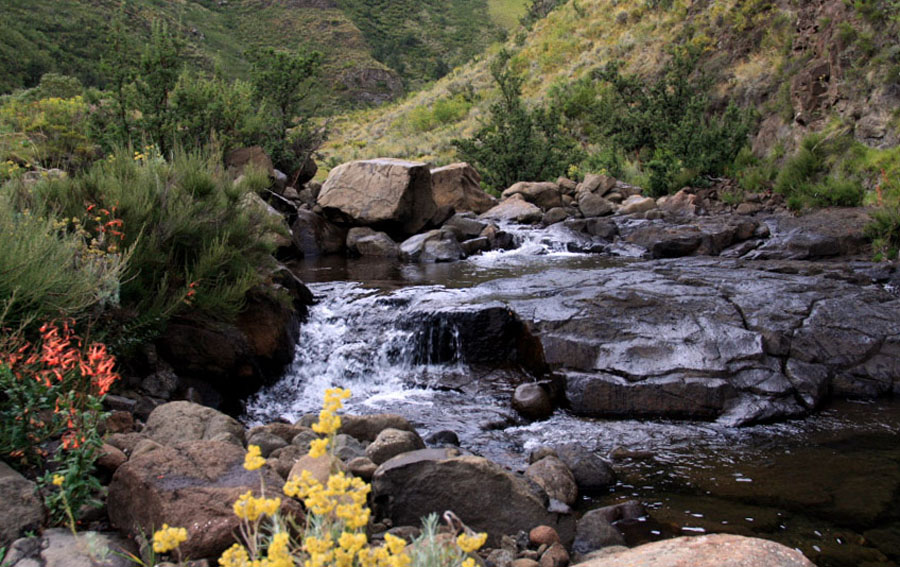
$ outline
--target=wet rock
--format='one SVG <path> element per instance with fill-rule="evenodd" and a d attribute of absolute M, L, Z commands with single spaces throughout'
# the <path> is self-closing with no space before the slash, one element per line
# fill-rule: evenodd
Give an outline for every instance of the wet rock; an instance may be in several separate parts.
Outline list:
<path fill-rule="evenodd" d="M 448 430 L 441 430 L 428 435 L 425 439 L 426 444 L 439 447 L 446 446 L 460 446 L 460 441 L 458 436 L 455 432 Z"/>
<path fill-rule="evenodd" d="M 543 217 L 543 212 L 540 207 L 528 202 L 521 195 L 517 194 L 507 199 L 506 199 L 496 206 L 482 214 L 479 218 L 484 219 L 500 220 L 510 221 L 522 224 L 532 224 L 540 222 Z M 556 206 L 562 206 L 561 200 Z"/>
<path fill-rule="evenodd" d="M 621 533 L 608 521 L 607 514 L 593 510 L 584 514 L 577 523 L 575 540 L 572 547 L 574 553 L 586 554 L 604 547 L 616 545 L 625 545 L 625 540 Z"/>
<path fill-rule="evenodd" d="M 554 453 L 568 468 L 572 473 L 579 490 L 585 492 L 597 492 L 605 489 L 615 482 L 617 476 L 609 463 L 594 453 L 588 451 L 576 444 L 567 444 L 554 447 Z"/>
<path fill-rule="evenodd" d="M 277 377 L 292 360 L 297 343 L 301 313 L 305 313 L 306 305 L 311 303 L 311 299 L 294 295 L 293 305 L 287 305 L 266 291 L 256 288 L 246 294 L 244 307 L 238 315 L 235 325 L 244 337 L 253 358 L 253 363 L 263 377 Z M 301 284 L 297 292 L 302 293 L 306 288 Z"/>
<path fill-rule="evenodd" d="M 355 253 L 365 257 L 373 257 L 396 258 L 400 255 L 399 245 L 385 233 L 381 232 L 374 232 L 374 233 L 358 238 L 354 243 L 353 249 Z"/>
<path fill-rule="evenodd" d="M 377 507 L 396 524 L 413 524 L 429 513 L 453 510 L 466 525 L 477 531 L 489 533 L 489 545 L 496 545 L 503 535 L 529 529 L 538 525 L 548 525 L 556 529 L 564 542 L 571 541 L 574 526 L 571 517 L 548 512 L 544 501 L 529 486 L 525 480 L 510 473 L 488 460 L 473 456 L 455 456 L 455 449 L 427 449 L 401 455 L 381 465 L 373 478 L 373 494 Z"/>
<path fill-rule="evenodd" d="M 549 392 L 539 384 L 535 383 L 527 383 L 518 386 L 514 392 L 512 402 L 512 406 L 519 414 L 528 419 L 537 420 L 541 420 L 550 417 L 554 410 L 553 402 Z"/>
<path fill-rule="evenodd" d="M 520 195 L 527 202 L 535 205 L 544 211 L 563 205 L 559 187 L 555 183 L 545 182 L 518 182 L 502 192 L 501 199 L 508 199 L 516 195 Z"/>
<path fill-rule="evenodd" d="M 817 259 L 868 253 L 869 243 L 864 233 L 864 227 L 869 221 L 868 213 L 862 208 L 829 208 L 798 217 L 781 215 L 768 218 L 766 222 L 774 233 L 767 242 L 746 256 L 752 259 L 766 260 L 781 259 L 812 260 Z"/>
<path fill-rule="evenodd" d="M 6 544 L 14 540 L 26 531 L 38 528 L 41 524 L 44 516 L 42 503 L 35 493 L 36 485 L 17 472 L 4 462 L 0 461 L 0 545 Z"/>
<path fill-rule="evenodd" d="M 149 453 L 132 458 L 117 470 L 109 489 L 108 504 L 110 519 L 115 526 L 133 535 L 140 532 L 151 533 L 164 523 L 187 528 L 188 540 L 179 548 L 186 556 L 205 557 L 217 555 L 233 543 L 233 534 L 240 520 L 233 514 L 232 505 L 239 495 L 249 490 L 259 491 L 261 473 L 270 492 L 281 493 L 282 480 L 273 472 L 265 468 L 251 472 L 243 468 L 245 450 L 240 447 L 227 443 L 212 441 L 192 441 L 171 447 L 163 447 Z M 283 509 L 299 516 L 299 506 L 285 500 Z"/>
<path fill-rule="evenodd" d="M 480 236 L 484 230 L 488 225 L 484 222 L 478 220 L 472 217 L 461 214 L 457 214 L 447 220 L 444 226 L 450 226 L 456 228 L 464 239 L 474 238 Z"/>
<path fill-rule="evenodd" d="M 465 257 L 465 253 L 459 243 L 455 238 L 443 238 L 439 240 L 437 239 L 427 240 L 424 244 L 419 260 L 421 263 L 432 263 L 456 261 Z"/>
<path fill-rule="evenodd" d="M 301 256 L 310 257 L 342 253 L 345 248 L 345 243 L 347 236 L 347 229 L 341 227 L 310 211 L 299 210 L 292 226 L 292 242 L 296 250 Z"/>
<path fill-rule="evenodd" d="M 578 207 L 585 218 L 605 216 L 611 214 L 614 210 L 614 205 L 602 197 L 592 193 L 588 193 L 581 197 L 578 202 Z"/>
<path fill-rule="evenodd" d="M 456 163 L 450 165 L 431 170 L 434 201 L 438 207 L 449 206 L 458 211 L 471 211 L 480 215 L 498 204 L 496 199 L 482 190 L 480 184 L 481 176 L 472 166 L 466 163 Z"/>
<path fill-rule="evenodd" d="M 389 428 L 397 430 L 414 432 L 415 430 L 408 420 L 400 415 L 392 414 L 370 414 L 368 415 L 346 415 L 342 416 L 342 423 L 340 432 L 351 436 L 361 441 L 372 442 L 376 439 L 381 432 Z"/>
<path fill-rule="evenodd" d="M 635 548 L 611 554 L 580 564 L 585 567 L 622 567 L 636 565 L 652 565 L 656 567 L 676 567 L 689 564 L 693 567 L 814 567 L 813 563 L 804 557 L 802 553 L 771 541 L 732 535 L 718 534 L 693 537 L 683 537 L 646 544 Z"/>
<path fill-rule="evenodd" d="M 168 445 L 198 440 L 209 440 L 224 435 L 238 446 L 242 445 L 244 438 L 244 428 L 237 420 L 223 413 L 201 405 L 183 401 L 176 401 L 159 406 L 150 415 L 142 433 L 161 444 Z"/>
<path fill-rule="evenodd" d="M 543 489 L 551 499 L 557 500 L 569 506 L 573 506 L 578 499 L 578 488 L 573 474 L 563 462 L 554 456 L 548 456 L 528 466 L 524 474 L 527 478 L 533 481 Z"/>
<path fill-rule="evenodd" d="M 421 449 L 425 449 L 425 444 L 416 432 L 406 431 L 388 428 L 380 432 L 375 440 L 367 447 L 365 452 L 366 456 L 376 464 L 379 465 L 399 454 Z"/>
<path fill-rule="evenodd" d="M 416 262 L 420 261 L 425 250 L 425 245 L 429 242 L 435 240 L 439 241 L 442 235 L 440 230 L 435 229 L 424 233 L 412 236 L 400 244 L 400 259 L 409 262 Z"/>
<path fill-rule="evenodd" d="M 647 515 L 646 511 L 640 502 L 633 500 L 592 510 L 590 513 L 602 518 L 610 524 L 623 521 L 627 522 L 632 521 L 636 521 Z"/>
<path fill-rule="evenodd" d="M 564 207 L 556 207 L 551 209 L 544 214 L 541 223 L 546 226 L 562 222 L 570 217 L 570 213 L 568 209 Z"/>
<path fill-rule="evenodd" d="M 482 231 L 481 236 L 488 238 L 492 249 L 508 250 L 516 247 L 515 239 L 512 235 L 504 231 L 500 230 L 493 224 L 487 227 Z"/>
<path fill-rule="evenodd" d="M 11 567 L 132 567 L 134 562 L 125 555 L 137 552 L 133 543 L 117 534 L 88 531 L 80 531 L 76 537 L 68 529 L 59 528 L 44 530 L 40 536 L 20 539 L 12 543 L 3 559 L 3 566 Z"/>
<path fill-rule="evenodd" d="M 370 226 L 374 228 L 408 235 L 415 234 L 426 226 L 437 210 L 432 193 L 432 181 L 430 172 L 425 164 L 393 159 L 382 158 L 342 164 L 331 171 L 318 196 L 317 202 L 322 208 L 325 215 L 358 226 Z"/>
<path fill-rule="evenodd" d="M 490 240 L 486 237 L 478 237 L 461 242 L 460 246 L 463 252 L 466 257 L 482 252 L 490 250 L 491 246 Z"/>

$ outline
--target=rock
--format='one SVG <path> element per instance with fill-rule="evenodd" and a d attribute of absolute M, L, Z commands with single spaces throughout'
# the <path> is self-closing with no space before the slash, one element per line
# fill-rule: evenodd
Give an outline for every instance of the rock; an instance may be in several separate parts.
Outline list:
<path fill-rule="evenodd" d="M 640 502 L 633 500 L 592 510 L 590 513 L 602 518 L 610 524 L 621 521 L 638 521 L 643 517 L 647 515 L 646 511 Z"/>
<path fill-rule="evenodd" d="M 441 239 L 433 239 L 425 241 L 419 260 L 421 263 L 432 263 L 456 261 L 465 257 L 465 253 L 459 243 L 455 238 L 443 238 Z"/>
<path fill-rule="evenodd" d="M 616 186 L 617 180 L 610 176 L 599 174 L 586 174 L 584 179 L 578 187 L 577 191 L 581 193 L 593 193 L 601 197 L 610 192 Z"/>
<path fill-rule="evenodd" d="M 298 210 L 297 217 L 292 226 L 292 242 L 296 250 L 301 256 L 310 257 L 343 253 L 347 236 L 347 230 L 328 221 L 321 216 L 310 211 Z"/>
<path fill-rule="evenodd" d="M 798 217 L 788 216 L 777 216 L 766 219 L 774 233 L 764 244 L 745 257 L 752 259 L 765 260 L 782 259 L 811 260 L 864 253 L 869 254 L 869 243 L 866 238 L 864 228 L 870 220 L 867 211 L 861 208 L 828 208 Z"/>
<path fill-rule="evenodd" d="M 488 555 L 486 559 L 487 564 L 496 567 L 509 567 L 515 559 L 515 555 L 511 551 L 504 549 L 493 549 Z"/>
<path fill-rule="evenodd" d="M 105 434 L 128 433 L 134 431 L 134 419 L 131 411 L 123 411 L 117 410 L 111 412 L 104 421 L 103 429 Z"/>
<path fill-rule="evenodd" d="M 514 195 L 521 195 L 526 201 L 535 205 L 544 211 L 563 205 L 559 187 L 555 183 L 545 182 L 518 182 L 502 192 L 501 199 L 507 200 Z"/>
<path fill-rule="evenodd" d="M 295 477 L 300 478 L 304 471 L 309 471 L 313 479 L 318 480 L 321 484 L 326 485 L 330 475 L 336 472 L 346 472 L 346 467 L 341 460 L 328 454 L 315 458 L 307 454 L 299 459 L 294 465 L 287 476 L 288 481 Z"/>
<path fill-rule="evenodd" d="M 437 447 L 450 446 L 460 446 L 460 441 L 458 436 L 455 432 L 448 430 L 441 430 L 428 435 L 425 439 L 426 444 Z"/>
<path fill-rule="evenodd" d="M 346 434 L 339 434 L 334 437 L 333 444 L 333 454 L 343 461 L 347 462 L 355 458 L 365 456 L 366 452 L 366 445 L 362 442 L 351 436 Z"/>
<path fill-rule="evenodd" d="M 459 230 L 462 237 L 466 239 L 473 238 L 480 236 L 488 224 L 473 218 L 459 214 L 456 214 L 446 221 L 445 226 L 452 226 Z"/>
<path fill-rule="evenodd" d="M 519 195 L 503 200 L 500 204 L 499 204 L 478 217 L 484 219 L 502 220 L 515 222 L 523 224 L 533 224 L 541 221 L 543 217 L 543 212 L 539 207 L 528 202 Z M 560 201 L 556 206 L 562 206 Z"/>
<path fill-rule="evenodd" d="M 350 415 L 346 415 L 342 416 L 342 423 L 340 432 L 351 436 L 361 441 L 372 442 L 376 439 L 381 432 L 389 428 L 397 430 L 415 432 L 414 428 L 407 419 L 399 415 L 393 414 L 371 414 L 362 416 Z"/>
<path fill-rule="evenodd" d="M 561 192 L 565 194 L 573 194 L 576 190 L 578 183 L 570 179 L 563 177 L 559 177 L 556 182 L 559 187 Z"/>
<path fill-rule="evenodd" d="M 258 491 L 262 474 L 269 494 L 280 494 L 283 481 L 266 468 L 251 472 L 243 468 L 245 451 L 240 447 L 227 443 L 212 441 L 191 441 L 170 447 L 163 447 L 152 452 L 132 458 L 117 470 L 110 485 L 108 499 L 108 509 L 112 524 L 134 536 L 141 531 L 147 535 L 164 523 L 187 528 L 189 538 L 180 548 L 185 557 L 215 557 L 234 542 L 233 535 L 240 521 L 233 513 L 232 506 L 238 496 L 250 490 Z M 286 499 L 281 506 L 285 512 L 300 517 L 299 504 Z"/>
<path fill-rule="evenodd" d="M 755 203 L 750 203 L 746 202 L 739 204 L 734 213 L 741 215 L 752 215 L 757 213 L 762 210 L 762 205 Z"/>
<path fill-rule="evenodd" d="M 308 445 L 305 447 L 291 444 L 275 450 L 270 454 L 267 460 L 267 464 L 283 479 L 287 479 L 291 470 L 298 460 L 307 454 L 309 449 Z"/>
<path fill-rule="evenodd" d="M 510 567 L 540 567 L 540 563 L 534 559 L 526 558 L 520 558 L 513 561 L 510 565 Z"/>
<path fill-rule="evenodd" d="M 566 466 L 571 472 L 580 491 L 591 493 L 606 489 L 615 482 L 616 476 L 610 464 L 606 461 L 592 452 L 588 452 L 576 444 L 567 444 L 554 447 L 555 454 Z"/>
<path fill-rule="evenodd" d="M 127 456 L 131 455 L 134 449 L 140 441 L 147 439 L 147 436 L 142 433 L 132 432 L 127 433 L 118 433 L 110 435 L 105 439 L 106 443 L 123 451 Z"/>
<path fill-rule="evenodd" d="M 271 178 L 275 177 L 273 165 L 270 158 L 260 146 L 253 146 L 231 150 L 225 157 L 225 165 L 232 173 L 232 177 L 236 178 L 243 174 L 246 167 L 250 166 L 260 170 Z"/>
<path fill-rule="evenodd" d="M 396 455 L 420 449 L 425 449 L 425 444 L 417 433 L 389 428 L 380 432 L 375 440 L 367 447 L 365 452 L 366 456 L 376 464 L 380 465 Z"/>
<path fill-rule="evenodd" d="M 642 197 L 639 195 L 633 195 L 624 200 L 618 213 L 624 215 L 646 212 L 656 208 L 656 203 L 654 199 L 647 197 Z"/>
<path fill-rule="evenodd" d="M 36 496 L 36 484 L 28 480 L 4 462 L 0 460 L 0 546 L 4 546 L 16 539 L 25 531 L 37 529 L 41 525 L 44 516 L 42 501 Z"/>
<path fill-rule="evenodd" d="M 299 335 L 300 314 L 305 313 L 306 305 L 313 303 L 311 297 L 302 299 L 295 297 L 292 305 L 287 305 L 262 289 L 256 288 L 245 294 L 245 303 L 235 322 L 236 327 L 244 337 L 256 368 L 265 376 L 272 377 L 280 375 L 286 366 L 292 362 Z M 302 290 L 308 292 L 303 283 L 298 283 Z"/>
<path fill-rule="evenodd" d="M 579 209 L 585 218 L 605 216 L 611 214 L 614 210 L 614 205 L 602 197 L 592 193 L 584 194 L 579 200 L 578 205 Z"/>
<path fill-rule="evenodd" d="M 287 446 L 288 442 L 283 437 L 279 436 L 272 432 L 263 430 L 248 436 L 247 441 L 247 445 L 255 445 L 259 447 L 262 457 L 267 458 L 276 450 Z"/>
<path fill-rule="evenodd" d="M 367 457 L 357 457 L 347 462 L 347 470 L 352 474 L 362 479 L 367 482 L 371 481 L 378 466 L 372 460 Z"/>
<path fill-rule="evenodd" d="M 548 456 L 528 466 L 525 472 L 525 476 L 540 486 L 551 499 L 557 500 L 569 506 L 573 506 L 578 499 L 578 488 L 572 473 L 561 460 L 552 456 Z"/>
<path fill-rule="evenodd" d="M 384 514 L 396 524 L 413 524 L 429 513 L 453 510 L 465 524 L 476 531 L 489 533 L 489 545 L 496 545 L 503 535 L 530 529 L 537 525 L 548 525 L 557 529 L 563 542 L 570 541 L 573 535 L 572 518 L 548 512 L 544 501 L 529 486 L 525 480 L 506 471 L 498 465 L 480 457 L 470 456 L 456 456 L 458 449 L 426 449 L 397 456 L 378 467 L 373 480 L 373 496 Z"/>
<path fill-rule="evenodd" d="M 298 186 L 302 186 L 306 184 L 314 178 L 318 171 L 318 167 L 314 159 L 310 155 L 304 162 L 300 169 L 294 172 L 293 173 L 293 182 Z"/>
<path fill-rule="evenodd" d="M 90 531 L 79 531 L 76 538 L 69 530 L 61 528 L 53 528 L 44 531 L 40 536 L 19 539 L 12 543 L 3 559 L 3 566 L 9 567 L 133 567 L 134 563 L 126 554 L 136 554 L 137 550 L 132 542 L 115 534 Z"/>
<path fill-rule="evenodd" d="M 400 251 L 399 245 L 385 233 L 381 232 L 377 232 L 367 227 L 356 227 L 349 230 L 347 235 L 346 246 L 349 253 L 355 255 L 377 257 L 398 258 Z"/>
<path fill-rule="evenodd" d="M 549 526 L 542 525 L 531 529 L 529 533 L 529 540 L 532 545 L 538 546 L 545 545 L 550 546 L 561 541 L 555 529 Z"/>
<path fill-rule="evenodd" d="M 656 567 L 679 567 L 685 565 L 696 567 L 816 567 L 802 553 L 772 541 L 726 534 L 718 534 L 693 537 L 683 537 L 655 542 L 639 546 L 635 548 L 605 555 L 601 558 L 578 564 L 584 567 L 621 567 L 639 565 L 652 565 Z"/>
<path fill-rule="evenodd" d="M 98 459 L 97 457 L 96 465 L 101 469 L 111 473 L 116 471 L 115 470 L 120 466 L 126 462 L 129 459 L 123 451 L 105 442 L 101 447 Z"/>
<path fill-rule="evenodd" d="M 141 390 L 148 395 L 154 397 L 169 400 L 175 392 L 179 385 L 179 378 L 171 368 L 164 368 L 147 376 L 141 383 Z"/>
<path fill-rule="evenodd" d="M 245 434 L 248 440 L 248 444 L 253 444 L 249 439 L 260 433 L 264 433 L 274 435 L 284 440 L 285 442 L 290 443 L 297 434 L 304 430 L 302 427 L 286 423 L 275 422 L 266 425 L 258 426 L 252 428 Z"/>
<path fill-rule="evenodd" d="M 321 436 L 308 427 L 301 427 L 301 431 L 291 439 L 291 444 L 301 447 L 308 452 L 311 441 L 321 438 L 319 437 Z M 314 423 L 317 421 L 317 417 L 311 422 Z"/>
<path fill-rule="evenodd" d="M 189 441 L 209 440 L 224 434 L 237 446 L 242 446 L 244 439 L 244 428 L 239 422 L 225 414 L 208 407 L 185 401 L 177 401 L 161 405 L 152 412 L 142 433 L 162 445 L 173 445 Z"/>
<path fill-rule="evenodd" d="M 441 239 L 441 230 L 432 230 L 430 231 L 412 236 L 400 244 L 400 259 L 409 262 L 418 262 L 422 257 L 427 242 Z"/>
<path fill-rule="evenodd" d="M 481 236 L 488 238 L 492 249 L 503 249 L 508 250 L 516 247 L 516 243 L 514 237 L 510 234 L 504 231 L 499 230 L 496 225 L 491 224 L 482 231 Z"/>
<path fill-rule="evenodd" d="M 325 215 L 345 220 L 354 225 L 363 225 L 408 235 L 417 233 L 424 228 L 437 210 L 432 193 L 432 181 L 430 172 L 425 164 L 393 159 L 374 159 L 346 163 L 335 168 L 331 171 L 318 196 L 317 202 L 323 209 Z"/>
<path fill-rule="evenodd" d="M 554 408 L 553 402 L 549 393 L 540 384 L 534 383 L 526 383 L 518 386 L 514 392 L 512 400 L 512 407 L 525 418 L 535 420 L 541 420 L 546 419 L 552 415 Z"/>
<path fill-rule="evenodd" d="M 570 217 L 570 213 L 568 209 L 564 207 L 556 207 L 551 209 L 546 213 L 543 216 L 541 223 L 546 226 L 562 222 Z"/>
<path fill-rule="evenodd" d="M 438 207 L 449 206 L 458 212 L 469 211 L 480 214 L 494 207 L 497 203 L 496 199 L 482 190 L 480 185 L 481 177 L 473 167 L 466 163 L 455 163 L 450 165 L 431 170 L 433 197 L 435 203 Z"/>
<path fill-rule="evenodd" d="M 605 513 L 592 510 L 584 514 L 577 524 L 575 540 L 572 548 L 575 553 L 586 554 L 604 547 L 615 545 L 625 545 L 625 540 L 621 533 L 608 521 Z"/>
<path fill-rule="evenodd" d="M 482 252 L 490 250 L 491 246 L 490 240 L 486 237 L 478 237 L 461 242 L 460 246 L 463 252 L 466 257 Z"/>
<path fill-rule="evenodd" d="M 564 546 L 560 543 L 554 543 L 541 555 L 540 562 L 540 567 L 567 567 L 570 562 L 570 557 Z"/>

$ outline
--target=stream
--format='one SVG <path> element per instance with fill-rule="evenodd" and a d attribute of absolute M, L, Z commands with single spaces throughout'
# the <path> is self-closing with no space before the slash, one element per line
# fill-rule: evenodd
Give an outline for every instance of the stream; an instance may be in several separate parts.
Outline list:
<path fill-rule="evenodd" d="M 529 452 L 541 446 L 574 443 L 611 460 L 620 480 L 607 493 L 583 496 L 578 511 L 631 499 L 642 501 L 650 515 L 624 528 L 629 545 L 680 535 L 721 532 L 767 538 L 800 550 L 818 566 L 896 566 L 900 552 L 900 403 L 886 398 L 873 401 L 833 401 L 809 417 L 735 428 L 720 421 L 589 418 L 559 408 L 549 420 L 527 423 L 510 408 L 510 398 L 517 383 L 529 378 L 514 370 L 469 363 L 458 327 L 439 320 L 424 330 L 417 322 L 424 307 L 514 303 L 519 308 L 539 302 L 545 291 L 523 292 L 517 281 L 567 280 L 571 273 L 603 279 L 641 266 L 627 248 L 614 256 L 571 253 L 573 236 L 552 227 L 543 231 L 508 227 L 521 245 L 513 251 L 493 251 L 460 262 L 426 265 L 331 257 L 298 262 L 292 267 L 318 298 L 302 328 L 294 362 L 281 380 L 247 400 L 243 420 L 252 425 L 283 419 L 294 421 L 319 409 L 325 389 L 335 386 L 349 388 L 354 395 L 346 404 L 347 413 L 398 413 L 410 419 L 423 437 L 445 429 L 455 432 L 464 448 L 518 471 L 525 469 Z M 540 320 L 540 306 L 529 317 Z"/>

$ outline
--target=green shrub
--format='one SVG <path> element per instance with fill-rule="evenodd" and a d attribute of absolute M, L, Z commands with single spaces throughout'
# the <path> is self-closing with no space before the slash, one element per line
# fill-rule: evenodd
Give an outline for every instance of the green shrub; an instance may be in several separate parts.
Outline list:
<path fill-rule="evenodd" d="M 410 130 L 414 132 L 426 132 L 445 125 L 459 121 L 467 115 L 473 104 L 460 93 L 448 98 L 443 98 L 435 101 L 431 107 L 421 106 L 410 112 L 408 118 Z"/>
<path fill-rule="evenodd" d="M 795 154 L 785 161 L 776 178 L 774 188 L 776 192 L 784 195 L 790 208 L 795 209 L 811 206 L 857 206 L 863 203 L 864 189 L 861 183 L 856 179 L 839 170 L 836 159 L 845 155 L 853 142 L 846 136 L 817 133 L 806 136 Z"/>

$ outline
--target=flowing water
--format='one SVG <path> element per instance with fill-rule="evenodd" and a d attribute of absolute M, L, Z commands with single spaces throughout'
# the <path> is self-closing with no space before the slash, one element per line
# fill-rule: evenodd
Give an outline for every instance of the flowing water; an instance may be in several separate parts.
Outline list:
<path fill-rule="evenodd" d="M 514 385 L 507 375 L 469 366 L 453 349 L 457 328 L 426 329 L 416 324 L 417 306 L 464 298 L 471 301 L 499 299 L 480 295 L 485 282 L 553 269 L 612 270 L 634 259 L 573 253 L 580 237 L 560 229 L 546 231 L 516 230 L 519 247 L 511 252 L 492 252 L 452 264 L 416 265 L 358 259 L 326 258 L 293 266 L 318 299 L 301 331 L 296 357 L 284 378 L 247 401 L 244 421 L 255 424 L 281 418 L 293 421 L 318 409 L 326 388 L 340 385 L 354 392 L 346 411 L 353 413 L 396 412 L 410 419 L 424 436 L 442 430 L 456 431 L 463 447 L 519 471 L 525 469 L 528 453 L 539 446 L 575 442 L 584 449 L 612 459 L 620 480 L 608 493 L 583 498 L 579 510 L 635 498 L 645 504 L 650 516 L 624 529 L 630 544 L 679 535 L 723 532 L 769 538 L 801 550 L 819 566 L 896 565 L 900 553 L 900 402 L 837 402 L 808 419 L 734 429 L 714 423 L 583 419 L 559 410 L 549 420 L 526 424 L 509 408 L 509 400 Z"/>

